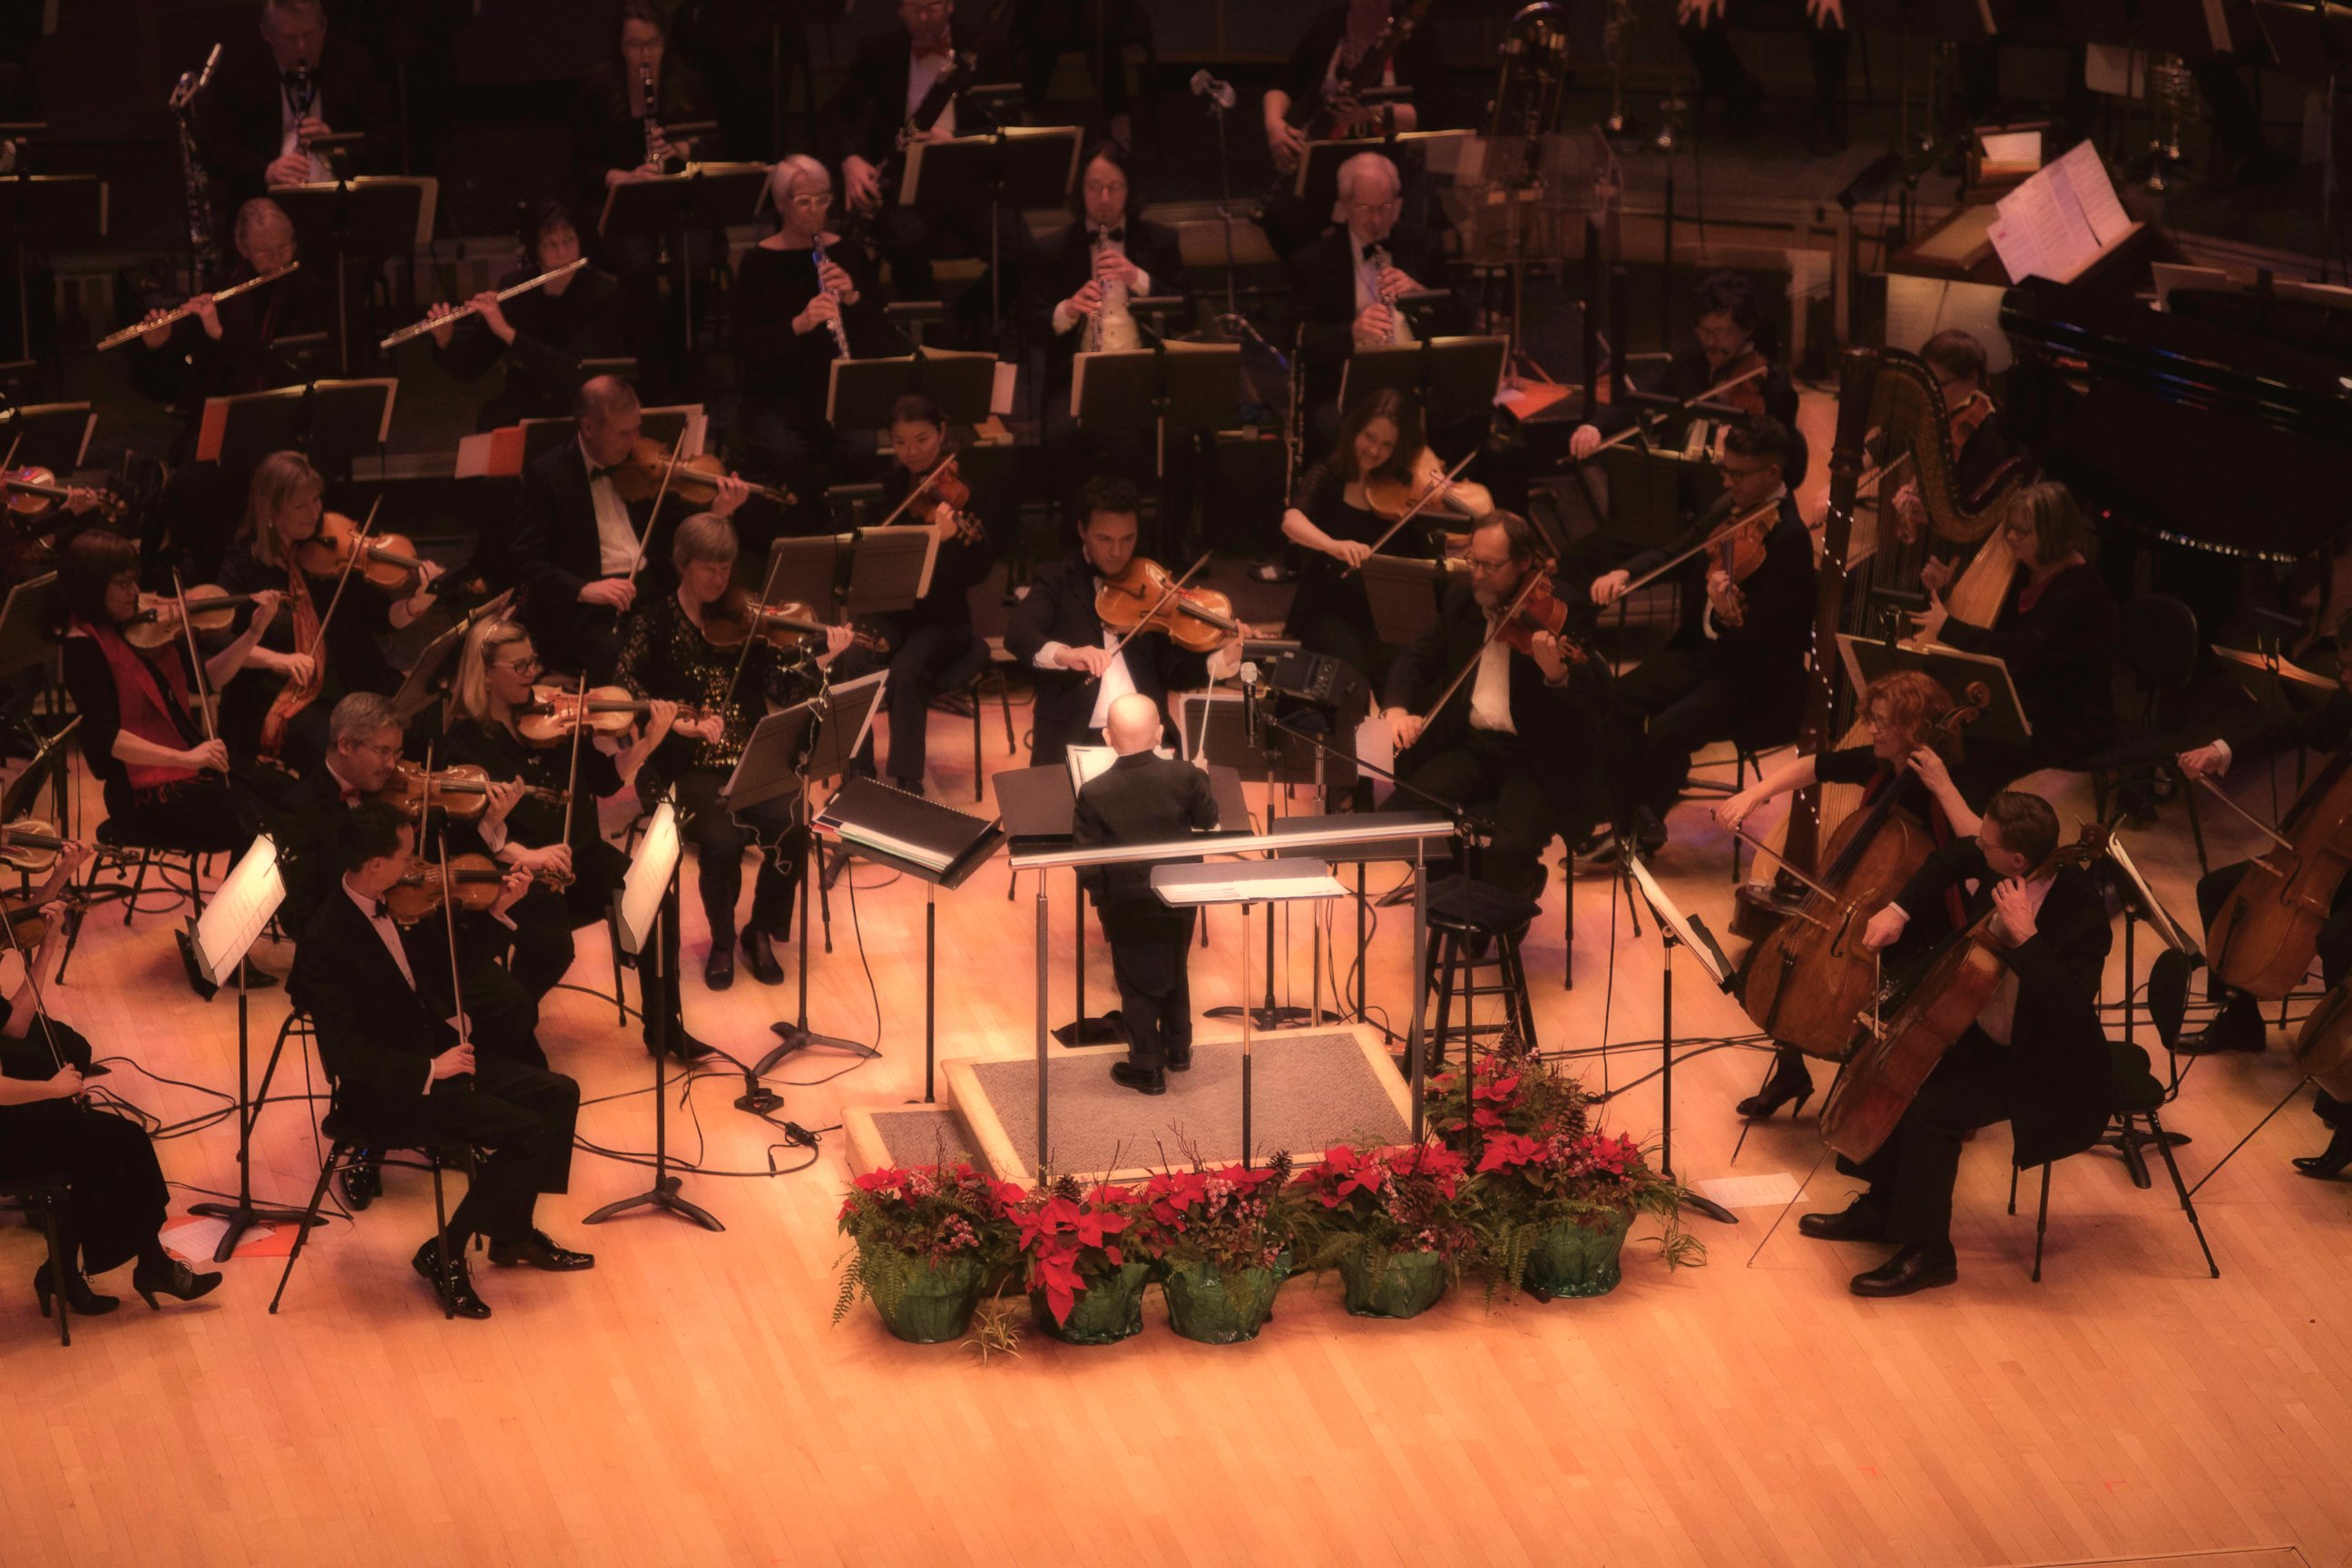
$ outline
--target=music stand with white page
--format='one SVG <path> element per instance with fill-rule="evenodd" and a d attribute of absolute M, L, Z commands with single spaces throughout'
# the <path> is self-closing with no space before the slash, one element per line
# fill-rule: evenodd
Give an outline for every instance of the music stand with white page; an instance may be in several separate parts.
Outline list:
<path fill-rule="evenodd" d="M 2136 927 L 2145 921 L 2164 948 L 2153 962 L 2147 982 L 2147 1009 L 2168 1054 L 2169 1093 L 2179 1092 L 2179 1070 L 2177 1047 L 2190 973 L 2205 961 L 2200 943 L 2168 910 L 2132 858 L 2119 835 L 2110 835 L 2105 855 L 2125 916 L 2123 1003 L 2126 1045 L 2136 1045 L 2137 1007 Z M 2135 1121 L 2102 1136 L 2100 1144 L 2117 1149 L 2137 1187 L 2152 1189 L 2152 1178 L 2142 1152 L 2160 1140 L 2169 1147 L 2190 1142 L 2189 1135 L 2168 1129 L 2158 1134 L 2141 1131 Z"/>
<path fill-rule="evenodd" d="M 1674 983 L 1673 953 L 1677 946 L 1687 947 L 1719 990 L 1731 991 L 1736 970 L 1697 915 L 1685 916 L 1664 893 L 1639 856 L 1629 849 L 1623 857 L 1629 881 L 1650 909 L 1664 950 L 1661 985 L 1662 1102 L 1660 1173 L 1669 1181 L 1675 1180 L 1671 1159 L 1674 1052 L 1673 1007 Z M 1727 1224 L 1738 1224 L 1737 1217 L 1725 1206 L 1686 1189 L 1681 1202 L 1697 1213 Z"/>
<path fill-rule="evenodd" d="M 1242 925 L 1239 950 L 1241 969 L 1240 994 L 1245 999 L 1251 991 L 1249 909 L 1254 902 L 1323 901 L 1345 896 L 1346 889 L 1325 862 L 1298 857 L 1250 861 L 1223 861 L 1202 865 L 1162 864 L 1151 871 L 1152 890 L 1171 909 L 1196 909 L 1214 905 L 1237 905 Z M 1254 1010 L 1244 1005 L 1240 1011 L 1242 1025 L 1241 1125 L 1243 1166 L 1246 1169 L 1252 1164 L 1253 1065 Z M 1320 973 L 1315 977 L 1314 1016 L 1320 1016 Z"/>
<path fill-rule="evenodd" d="M 289 1032 L 281 1031 L 271 1052 L 257 1094 L 250 1089 L 249 993 L 244 976 L 246 955 L 281 905 L 285 893 L 276 842 L 265 832 L 231 869 L 202 912 L 186 920 L 185 939 L 194 968 L 214 994 L 223 986 L 234 985 L 237 996 L 238 1124 L 238 1187 L 236 1201 L 192 1204 L 190 1214 L 221 1219 L 226 1224 L 213 1258 L 216 1263 L 229 1260 L 244 1233 L 259 1224 L 307 1226 L 314 1221 L 306 1209 L 285 1205 L 257 1206 L 251 1194 L 250 1141 Z"/>
<path fill-rule="evenodd" d="M 682 844 L 675 806 L 666 799 L 656 808 L 638 844 L 620 889 L 614 895 L 614 912 L 622 951 L 652 966 L 651 978 L 641 982 L 641 1001 L 650 1023 L 654 1005 L 650 992 L 677 984 L 677 976 L 664 973 L 663 923 L 678 918 L 677 880 Z M 605 1205 L 585 1216 L 583 1224 L 596 1224 L 643 1206 L 676 1215 L 714 1232 L 726 1228 L 709 1213 L 680 1194 L 681 1178 L 669 1174 L 667 1157 L 667 1040 L 663 1048 L 653 1050 L 655 1120 L 654 1186 L 643 1193 Z"/>

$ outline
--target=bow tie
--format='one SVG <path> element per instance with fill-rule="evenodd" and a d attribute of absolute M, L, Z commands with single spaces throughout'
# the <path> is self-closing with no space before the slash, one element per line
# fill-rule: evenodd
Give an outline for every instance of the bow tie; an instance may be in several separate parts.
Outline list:
<path fill-rule="evenodd" d="M 592 484 L 601 479 L 609 479 L 622 471 L 628 464 L 624 463 L 603 467 L 596 467 L 592 465 L 589 470 L 589 479 Z"/>
<path fill-rule="evenodd" d="M 929 44 L 917 43 L 912 46 L 912 58 L 919 63 L 927 58 L 936 58 L 944 59 L 951 57 L 952 49 L 949 44 Z"/>
<path fill-rule="evenodd" d="M 378 921 L 390 919 L 387 900 L 380 898 L 374 900 L 373 907 L 373 917 Z"/>
<path fill-rule="evenodd" d="M 354 807 L 361 804 L 363 798 L 361 793 L 348 788 L 343 788 L 339 791 L 340 801 L 343 805 Z"/>
<path fill-rule="evenodd" d="M 1361 251 L 1362 258 L 1367 260 L 1373 260 L 1384 248 L 1382 242 L 1375 241 L 1363 246 Z"/>
<path fill-rule="evenodd" d="M 1095 229 L 1092 238 L 1095 243 L 1108 242 L 1114 243 L 1123 243 L 1125 237 L 1124 226 Z"/>

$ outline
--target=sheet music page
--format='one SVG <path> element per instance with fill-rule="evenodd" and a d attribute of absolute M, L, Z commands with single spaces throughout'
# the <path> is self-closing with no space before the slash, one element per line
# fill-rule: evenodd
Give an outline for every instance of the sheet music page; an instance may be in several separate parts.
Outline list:
<path fill-rule="evenodd" d="M 2021 282 L 2034 275 L 2055 280 L 2070 276 L 2077 265 L 2075 254 L 2089 238 L 2079 210 L 2060 200 L 2051 169 L 2044 169 L 1998 201 L 1999 219 L 1987 232 L 2013 282 Z"/>
<path fill-rule="evenodd" d="M 218 986 L 232 982 L 238 964 L 281 904 L 285 891 L 275 842 L 263 834 L 231 870 L 196 921 L 194 938 L 196 960 L 206 979 Z"/>
<path fill-rule="evenodd" d="M 620 935 L 624 951 L 634 956 L 644 952 L 681 850 L 674 805 L 666 800 L 657 806 L 641 839 L 625 878 L 619 903 Z"/>
<path fill-rule="evenodd" d="M 1992 163 L 2026 165 L 2038 168 L 2042 162 L 2042 132 L 2034 131 L 1988 132 L 1979 136 L 1985 161 Z"/>
<path fill-rule="evenodd" d="M 2116 242 L 2129 228 L 2132 221 L 2121 204 L 2111 181 L 2091 141 L 2084 140 L 2061 157 L 2052 168 L 2056 179 L 2068 188 L 2086 223 L 2095 245 L 2101 250 Z"/>

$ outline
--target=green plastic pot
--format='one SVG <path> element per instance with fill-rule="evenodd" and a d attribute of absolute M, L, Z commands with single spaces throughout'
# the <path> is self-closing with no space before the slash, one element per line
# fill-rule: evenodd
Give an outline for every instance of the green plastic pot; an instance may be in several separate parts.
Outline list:
<path fill-rule="evenodd" d="M 1355 1316 L 1391 1319 L 1411 1319 L 1432 1308 L 1445 1293 L 1448 1284 L 1445 1258 L 1434 1251 L 1381 1253 L 1367 1247 L 1344 1254 L 1338 1261 L 1346 1310 Z"/>
<path fill-rule="evenodd" d="M 938 1343 L 964 1339 L 982 1293 L 982 1271 L 978 1260 L 960 1258 L 934 1266 L 918 1255 L 901 1253 L 901 1283 L 888 1302 L 877 1299 L 875 1305 L 888 1332 L 901 1341 L 916 1343 Z"/>
<path fill-rule="evenodd" d="M 1276 1293 L 1288 1272 L 1289 1259 L 1286 1253 L 1273 1268 L 1250 1268 L 1228 1277 L 1209 1265 L 1187 1262 L 1168 1264 L 1163 1287 L 1172 1330 L 1181 1337 L 1202 1343 L 1223 1344 L 1254 1340 L 1271 1316 Z"/>
<path fill-rule="evenodd" d="M 1588 1221 L 1566 1220 L 1544 1232 L 1531 1250 L 1522 1276 L 1523 1287 L 1539 1299 L 1598 1296 L 1614 1289 L 1621 1279 L 1621 1252 L 1633 1216 L 1631 1209 Z"/>
<path fill-rule="evenodd" d="M 1036 1325 L 1050 1338 L 1076 1345 L 1099 1345 L 1118 1342 L 1142 1331 L 1142 1297 L 1151 1271 L 1149 1262 L 1138 1261 L 1127 1263 L 1078 1292 L 1067 1318 L 1057 1321 L 1052 1316 L 1045 1291 L 1032 1290 L 1029 1295 Z"/>

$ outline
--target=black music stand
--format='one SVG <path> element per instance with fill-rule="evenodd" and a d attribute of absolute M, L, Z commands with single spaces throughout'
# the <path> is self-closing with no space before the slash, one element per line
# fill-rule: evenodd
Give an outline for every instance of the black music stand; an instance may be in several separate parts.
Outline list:
<path fill-rule="evenodd" d="M 216 460 L 226 467 L 251 466 L 274 450 L 299 449 L 322 468 L 347 464 L 352 458 L 380 450 L 387 440 L 398 384 L 395 378 L 320 381 L 205 400 L 200 422 L 196 457 Z"/>
<path fill-rule="evenodd" d="M 1368 556 L 1360 569 L 1378 638 L 1390 647 L 1410 647 L 1439 626 L 1441 600 L 1448 574 L 1442 562 L 1383 555 Z"/>
<path fill-rule="evenodd" d="M 849 779 L 815 819 L 814 826 L 840 842 L 845 855 L 861 857 L 920 880 L 926 888 L 924 963 L 925 1069 L 924 1103 L 935 1100 L 936 899 L 940 889 L 957 890 L 1005 842 L 1006 835 L 997 822 L 956 810 L 863 778 Z"/>
<path fill-rule="evenodd" d="M 1391 389 L 1414 395 L 1423 405 L 1427 428 L 1437 429 L 1474 416 L 1483 417 L 1491 414 L 1506 367 L 1510 345 L 1508 338 L 1483 336 L 1423 337 L 1412 343 L 1384 347 L 1358 347 L 1344 363 L 1338 405 L 1345 409 L 1370 390 Z"/>
<path fill-rule="evenodd" d="M 897 400 L 908 393 L 923 392 L 936 399 L 950 425 L 977 426 L 989 418 L 994 405 L 1000 362 L 993 353 L 919 348 L 910 355 L 832 361 L 828 371 L 827 421 L 837 429 L 887 429 Z"/>
<path fill-rule="evenodd" d="M 1628 883 L 1649 908 L 1664 950 L 1661 984 L 1662 1102 L 1660 1174 L 1674 1181 L 1671 1152 L 1675 1042 L 1673 1025 L 1674 969 L 1672 957 L 1676 947 L 1687 947 L 1720 990 L 1731 991 L 1737 971 L 1697 915 L 1685 916 L 1662 890 L 1639 856 L 1629 847 L 1624 856 Z M 1725 1224 L 1738 1223 L 1730 1210 L 1710 1199 L 1685 1190 L 1682 1202 L 1698 1213 Z"/>
<path fill-rule="evenodd" d="M 685 349 L 690 353 L 693 343 L 692 270 L 686 238 L 689 233 L 721 231 L 732 225 L 753 221 L 767 184 L 767 167 L 761 163 L 689 163 L 682 173 L 627 181 L 609 187 L 596 230 L 601 238 L 641 237 L 653 239 L 667 250 L 675 274 L 674 280 L 683 309 Z"/>
<path fill-rule="evenodd" d="M 1230 428 L 1238 421 L 1243 395 L 1241 345 L 1162 342 L 1132 351 L 1077 353 L 1074 358 L 1071 416 L 1081 429 L 1114 433 L 1148 429 L 1152 432 L 1154 473 L 1160 482 L 1156 506 L 1163 538 L 1180 538 L 1176 526 L 1190 521 L 1171 518 L 1171 476 L 1167 455 L 1171 430 L 1184 432 L 1185 440 L 1199 432 Z"/>
<path fill-rule="evenodd" d="M 61 476 L 81 469 L 97 420 L 89 402 L 19 405 L 1 436 L 0 445 L 14 443 L 16 467 L 42 466 Z"/>
<path fill-rule="evenodd" d="M 1999 658 L 1935 644 L 1895 642 L 1840 633 L 1838 640 L 1851 689 L 1860 692 L 1873 681 L 1899 669 L 1923 670 L 1957 699 L 1971 682 L 1983 682 L 1990 694 L 1990 707 L 1969 726 L 1968 737 L 2002 746 L 2021 748 L 2029 742 L 2032 732 L 2005 663 Z"/>
<path fill-rule="evenodd" d="M 50 665 L 58 658 L 58 648 L 46 628 L 53 623 L 57 602 L 57 574 L 53 570 L 11 586 L 0 606 L 0 681 L 6 681 L 27 670 Z"/>
<path fill-rule="evenodd" d="M 435 636 L 421 650 L 391 700 L 394 710 L 404 726 L 410 723 L 431 704 L 446 695 L 448 683 L 444 675 L 473 626 L 483 620 L 499 616 L 513 600 L 515 590 L 509 589 L 457 617 L 451 625 Z"/>
<path fill-rule="evenodd" d="M 809 784 L 843 775 L 862 746 L 883 698 L 887 669 L 827 688 L 819 695 L 764 718 L 748 740 L 741 758 L 719 798 L 719 809 L 747 810 L 788 795 L 792 795 L 801 858 L 797 1020 L 771 1026 L 782 1042 L 750 1069 L 751 1087 L 738 1103 L 750 1110 L 771 1092 L 756 1083 L 782 1059 L 798 1050 L 824 1047 L 850 1052 L 868 1059 L 880 1058 L 881 1050 L 849 1039 L 814 1033 L 808 1026 L 808 959 L 811 931 L 810 906 L 817 893 L 808 871 Z"/>
<path fill-rule="evenodd" d="M 93 174 L 33 174 L 24 171 L 24 153 L 20 148 L 17 172 L 0 177 L 0 240 L 15 251 L 20 356 L 28 361 L 34 357 L 30 330 L 27 254 L 34 249 L 49 252 L 94 249 L 107 235 L 108 188 Z"/>
<path fill-rule="evenodd" d="M 1070 198 L 1076 181 L 1082 133 L 1080 127 L 1001 127 L 984 135 L 908 143 L 899 198 L 901 205 L 932 214 L 969 207 L 973 192 L 986 192 L 988 210 L 992 319 L 1003 321 L 1003 228 L 1004 213 L 1061 205 Z"/>
<path fill-rule="evenodd" d="M 356 176 L 270 189 L 268 194 L 293 222 L 300 252 L 310 258 L 331 257 L 334 266 L 336 309 L 334 338 L 338 371 L 346 377 L 352 374 L 351 280 L 355 264 L 371 277 L 388 258 L 410 256 L 431 237 L 437 182 L 427 176 Z"/>

